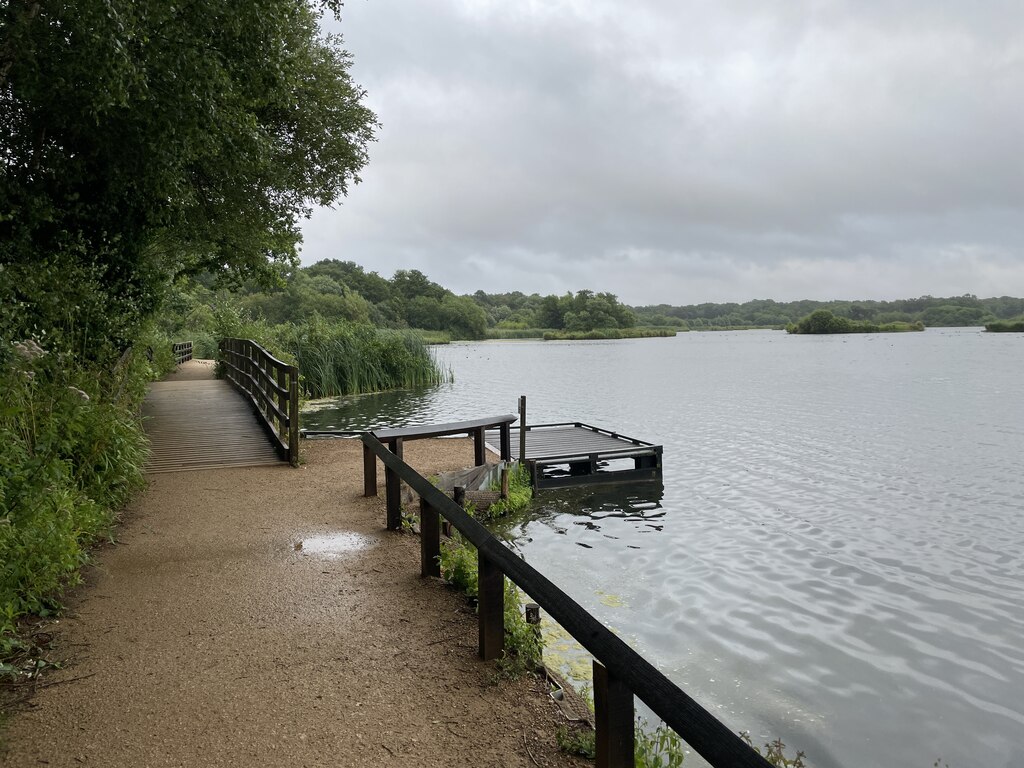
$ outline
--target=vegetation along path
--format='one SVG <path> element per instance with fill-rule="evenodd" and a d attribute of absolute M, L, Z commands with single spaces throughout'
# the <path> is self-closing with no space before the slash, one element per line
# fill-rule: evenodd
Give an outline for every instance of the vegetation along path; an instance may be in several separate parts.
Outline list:
<path fill-rule="evenodd" d="M 419 543 L 412 535 L 385 532 L 383 501 L 361 497 L 361 445 L 355 441 L 321 441 L 304 445 L 305 463 L 297 470 L 283 464 L 150 474 L 148 491 L 128 509 L 118 542 L 101 551 L 56 628 L 59 654 L 70 660 L 6 726 L 0 764 L 66 766 L 328 766 L 555 765 L 572 761 L 557 751 L 554 734 L 561 716 L 535 679 L 493 684 L 494 666 L 478 661 L 475 618 L 462 598 L 439 582 L 419 577 Z M 464 466 L 473 460 L 468 440 L 431 440 L 408 445 L 406 458 L 424 474 Z"/>

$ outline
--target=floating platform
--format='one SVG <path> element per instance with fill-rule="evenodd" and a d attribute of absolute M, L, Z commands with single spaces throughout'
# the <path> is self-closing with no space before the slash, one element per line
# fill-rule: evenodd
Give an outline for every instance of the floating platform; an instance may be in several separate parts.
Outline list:
<path fill-rule="evenodd" d="M 525 458 L 535 490 L 578 486 L 599 483 L 633 482 L 647 480 L 659 480 L 662 475 L 662 446 L 653 444 L 578 422 L 526 426 L 525 432 Z M 513 426 L 511 430 L 512 456 L 517 459 L 520 455 L 519 448 L 520 430 Z M 487 434 L 488 445 L 495 446 L 499 445 L 500 435 L 495 431 Z"/>

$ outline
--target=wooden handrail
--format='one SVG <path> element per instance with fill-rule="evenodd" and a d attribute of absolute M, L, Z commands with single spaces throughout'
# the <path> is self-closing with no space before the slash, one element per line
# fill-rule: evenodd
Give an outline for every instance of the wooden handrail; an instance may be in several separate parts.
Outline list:
<path fill-rule="evenodd" d="M 277 359 L 261 346 L 251 339 L 226 338 L 219 342 L 220 358 L 224 378 L 252 404 L 257 415 L 268 431 L 281 457 L 297 467 L 299 458 L 298 368 Z"/>
<path fill-rule="evenodd" d="M 177 342 L 172 344 L 172 351 L 175 361 L 175 365 L 179 365 L 184 362 L 192 360 L 193 354 L 193 341 L 189 341 Z"/>
<path fill-rule="evenodd" d="M 400 492 L 400 479 L 410 486 L 421 498 L 421 573 L 436 575 L 439 529 L 434 516 L 442 515 L 477 549 L 481 575 L 479 589 L 480 653 L 485 659 L 499 657 L 502 649 L 493 647 L 499 632 L 494 623 L 502 621 L 503 577 L 507 576 L 596 658 L 606 671 L 595 675 L 595 685 L 602 684 L 601 694 L 595 693 L 597 728 L 608 728 L 612 734 L 599 734 L 597 742 L 609 751 L 598 755 L 598 766 L 630 766 L 633 758 L 621 749 L 621 733 L 632 733 L 633 709 L 623 705 L 622 685 L 643 701 L 714 768 L 769 768 L 769 762 L 536 569 L 528 564 L 477 521 L 369 432 L 360 437 L 365 446 L 385 464 L 388 505 Z M 504 576 L 499 580 L 492 577 L 495 569 Z"/>

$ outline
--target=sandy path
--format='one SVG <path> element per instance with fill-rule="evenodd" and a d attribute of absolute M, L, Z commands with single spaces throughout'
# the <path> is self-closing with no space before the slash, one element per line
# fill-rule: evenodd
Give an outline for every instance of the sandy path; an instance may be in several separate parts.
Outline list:
<path fill-rule="evenodd" d="M 353 441 L 308 441 L 303 467 L 241 468 L 150 476 L 150 488 L 128 511 L 118 545 L 105 548 L 70 603 L 69 616 L 58 623 L 59 653 L 72 661 L 51 680 L 82 678 L 40 690 L 28 708 L 12 717 L 5 728 L 6 751 L 0 764 L 15 766 L 525 766 L 570 764 L 554 745 L 554 732 L 562 717 L 534 680 L 491 685 L 492 665 L 477 660 L 475 616 L 465 610 L 465 601 L 436 581 L 419 578 L 417 538 L 384 531 L 384 500 L 361 497 L 361 445 Z M 424 473 L 471 464 L 473 447 L 468 439 L 409 442 L 405 458 Z M 323 553 L 314 537 L 340 533 Z"/>

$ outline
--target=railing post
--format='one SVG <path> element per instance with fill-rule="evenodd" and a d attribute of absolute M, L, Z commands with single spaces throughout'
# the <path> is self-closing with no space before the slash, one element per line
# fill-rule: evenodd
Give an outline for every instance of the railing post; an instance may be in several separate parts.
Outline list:
<path fill-rule="evenodd" d="M 525 462 L 526 456 L 526 436 L 527 406 L 526 395 L 521 395 L 519 401 L 519 458 L 520 462 Z"/>
<path fill-rule="evenodd" d="M 500 445 L 500 456 L 503 461 L 511 461 L 510 425 L 507 423 L 499 425 Z"/>
<path fill-rule="evenodd" d="M 421 577 L 441 577 L 441 572 L 439 559 L 440 553 L 440 514 L 425 499 L 420 498 L 420 531 L 421 553 Z"/>
<path fill-rule="evenodd" d="M 504 648 L 504 575 L 498 566 L 493 563 L 478 549 L 478 608 L 479 630 L 479 655 L 485 662 L 502 657 Z"/>
<path fill-rule="evenodd" d="M 593 685 L 595 709 L 596 761 L 597 768 L 634 768 L 634 706 L 633 693 L 623 681 L 616 679 L 596 658 L 593 663 Z"/>
<path fill-rule="evenodd" d="M 474 448 L 474 460 L 475 466 L 483 466 L 486 462 L 486 450 L 485 443 L 486 439 L 485 430 L 483 427 L 473 430 Z"/>
<path fill-rule="evenodd" d="M 288 381 L 289 393 L 288 424 L 289 430 L 288 439 L 290 463 L 294 466 L 299 466 L 299 407 L 298 366 L 288 366 Z"/>
<path fill-rule="evenodd" d="M 394 531 L 401 530 L 401 481 L 397 472 L 386 466 L 385 471 L 386 504 L 387 516 L 387 529 Z M 388 446 L 397 457 L 402 458 L 403 450 L 402 439 L 396 438 Z"/>
<path fill-rule="evenodd" d="M 376 456 L 370 448 L 364 444 L 363 449 L 364 497 L 372 497 L 377 496 L 377 477 Z"/>
<path fill-rule="evenodd" d="M 289 394 L 288 390 L 289 384 L 287 367 L 278 365 L 276 368 L 276 375 L 275 379 L 279 389 L 277 393 L 276 402 L 278 409 L 283 416 L 278 419 L 277 428 L 277 432 L 280 442 L 289 441 L 289 454 L 291 450 L 291 445 L 289 439 Z"/>

